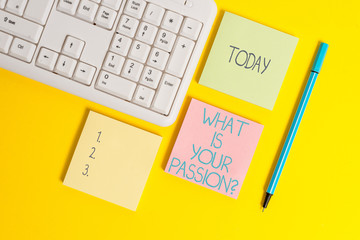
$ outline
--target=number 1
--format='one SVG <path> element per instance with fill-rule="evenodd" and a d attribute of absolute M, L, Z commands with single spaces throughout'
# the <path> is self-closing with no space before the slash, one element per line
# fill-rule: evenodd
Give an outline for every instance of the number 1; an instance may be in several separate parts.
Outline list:
<path fill-rule="evenodd" d="M 100 142 L 100 137 L 102 132 L 101 131 L 97 133 L 100 135 L 98 135 L 97 142 L 101 143 Z"/>

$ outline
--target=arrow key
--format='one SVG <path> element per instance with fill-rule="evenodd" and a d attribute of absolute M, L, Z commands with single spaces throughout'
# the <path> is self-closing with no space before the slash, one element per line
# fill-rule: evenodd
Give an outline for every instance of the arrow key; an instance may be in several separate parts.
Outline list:
<path fill-rule="evenodd" d="M 152 45 L 156 36 L 158 29 L 158 28 L 150 24 L 143 22 L 142 22 L 136 35 L 136 37 L 137 39 L 150 45 Z"/>
<path fill-rule="evenodd" d="M 149 58 L 148 61 L 148 65 L 158 69 L 160 70 L 164 70 L 170 55 L 166 52 L 158 49 L 157 48 L 153 48 Z"/>
<path fill-rule="evenodd" d="M 131 39 L 120 34 L 115 34 L 115 35 L 111 44 L 110 49 L 113 52 L 119 54 L 123 56 L 127 56 L 128 53 L 131 45 L 132 41 Z"/>
<path fill-rule="evenodd" d="M 65 77 L 71 78 L 75 69 L 77 62 L 77 61 L 73 59 L 63 55 L 60 55 L 60 56 L 55 67 L 55 72 Z"/>
<path fill-rule="evenodd" d="M 76 59 L 80 58 L 80 56 L 82 52 L 85 45 L 85 42 L 71 36 L 67 36 L 64 44 L 62 49 L 62 53 L 66 55 Z"/>
<path fill-rule="evenodd" d="M 96 68 L 90 65 L 86 64 L 80 61 L 76 68 L 73 79 L 79 82 L 89 86 L 91 83 L 93 79 L 94 75 L 96 71 Z"/>
<path fill-rule="evenodd" d="M 130 59 L 129 58 L 126 62 L 122 72 L 121 76 L 132 81 L 137 82 L 138 82 L 141 74 L 144 67 L 144 65 Z"/>
<path fill-rule="evenodd" d="M 41 49 L 36 61 L 36 66 L 37 66 L 49 71 L 53 71 L 54 68 L 58 57 L 58 53 L 55 52 L 45 48 L 41 48 Z"/>

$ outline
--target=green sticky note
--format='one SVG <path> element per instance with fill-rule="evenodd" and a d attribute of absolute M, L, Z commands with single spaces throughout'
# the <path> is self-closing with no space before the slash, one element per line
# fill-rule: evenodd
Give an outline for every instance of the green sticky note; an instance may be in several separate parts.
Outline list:
<path fill-rule="evenodd" d="M 271 110 L 273 109 L 276 100 L 297 44 L 298 38 L 241 17 L 225 11 L 224 16 L 199 83 L 203 85 L 249 102 Z"/>

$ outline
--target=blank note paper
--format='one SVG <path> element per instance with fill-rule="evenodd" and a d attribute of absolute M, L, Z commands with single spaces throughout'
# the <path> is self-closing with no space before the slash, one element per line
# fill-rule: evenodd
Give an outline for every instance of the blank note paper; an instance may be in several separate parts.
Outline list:
<path fill-rule="evenodd" d="M 159 147 L 162 139 L 161 137 L 137 128 L 93 112 L 90 112 L 77 146 L 64 181 L 64 185 L 103 199 L 134 211 L 136 210 Z"/>

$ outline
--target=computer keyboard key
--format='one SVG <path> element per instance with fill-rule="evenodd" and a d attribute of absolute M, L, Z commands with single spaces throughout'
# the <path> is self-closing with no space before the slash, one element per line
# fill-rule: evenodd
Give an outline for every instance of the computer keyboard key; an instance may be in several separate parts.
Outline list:
<path fill-rule="evenodd" d="M 158 29 L 158 28 L 148 23 L 142 22 L 140 25 L 138 32 L 137 30 L 136 39 L 137 39 L 150 45 L 152 45 L 156 36 Z"/>
<path fill-rule="evenodd" d="M 95 21 L 96 24 L 107 29 L 111 29 L 113 25 L 117 15 L 117 12 L 109 8 L 102 6 L 101 6 L 97 14 Z"/>
<path fill-rule="evenodd" d="M 164 15 L 165 11 L 165 9 L 153 4 L 149 3 L 147 6 L 145 13 L 143 17 L 143 20 L 150 23 L 155 25 L 158 26 L 160 25 Z"/>
<path fill-rule="evenodd" d="M 183 37 L 179 37 L 176 43 L 173 51 L 168 64 L 165 71 L 177 77 L 182 78 L 186 69 L 189 60 L 192 54 L 193 49 L 195 45 L 196 44 L 192 41 L 188 39 Z"/>
<path fill-rule="evenodd" d="M 7 1 L 5 9 L 6 10 L 20 16 L 22 16 L 26 6 L 27 2 L 27 0 L 7 0 Z"/>
<path fill-rule="evenodd" d="M 151 47 L 148 45 L 138 41 L 134 41 L 134 42 L 131 49 L 129 54 L 129 58 L 133 59 L 142 63 L 145 63 L 148 57 Z"/>
<path fill-rule="evenodd" d="M 60 56 L 55 67 L 55 72 L 65 77 L 70 78 L 72 77 L 77 63 L 77 61 L 73 59 L 63 55 L 60 55 Z"/>
<path fill-rule="evenodd" d="M 150 56 L 148 60 L 148 65 L 158 69 L 160 70 L 164 70 L 166 65 L 169 58 L 169 53 L 166 52 L 155 48 L 153 48 L 151 52 Z"/>
<path fill-rule="evenodd" d="M 118 11 L 122 2 L 122 0 L 102 0 L 102 5 L 106 6 L 113 9 L 117 11 L 117 9 Z"/>
<path fill-rule="evenodd" d="M 5 6 L 7 0 L 0 0 L 0 7 L 2 10 Z"/>
<path fill-rule="evenodd" d="M 127 56 L 128 53 L 131 45 L 132 41 L 131 39 L 120 34 L 116 34 L 114 37 L 110 47 L 110 51 L 119 54 L 123 56 Z"/>
<path fill-rule="evenodd" d="M 91 0 L 96 3 L 100 3 L 102 1 L 100 0 Z"/>
<path fill-rule="evenodd" d="M 157 88 L 161 78 L 162 74 L 162 72 L 153 68 L 146 66 L 144 70 L 139 83 L 149 87 L 153 89 L 155 89 Z"/>
<path fill-rule="evenodd" d="M 39 41 L 43 28 L 41 25 L 37 24 L 25 19 L 4 11 L 0 9 L 0 30 L 16 36 L 16 37 L 23 38 L 23 39 L 31 42 L 36 43 Z"/>
<path fill-rule="evenodd" d="M 55 52 L 51 50 L 45 48 L 41 48 L 40 52 L 38 55 L 36 62 L 36 66 L 40 67 L 49 71 L 53 71 L 58 58 L 58 53 Z"/>
<path fill-rule="evenodd" d="M 24 18 L 31 20 L 42 25 L 44 25 L 45 24 L 48 17 L 53 4 L 54 0 L 29 0 L 24 13 Z"/>
<path fill-rule="evenodd" d="M 149 88 L 142 86 L 138 86 L 133 99 L 133 102 L 144 107 L 149 108 L 153 99 L 154 95 L 155 95 L 155 91 Z"/>
<path fill-rule="evenodd" d="M 36 48 L 36 45 L 33 44 L 23 40 L 16 38 L 13 41 L 9 51 L 9 54 L 14 57 L 24 61 L 27 62 L 31 62 L 32 59 Z"/>
<path fill-rule="evenodd" d="M 127 4 L 124 11 L 125 14 L 132 16 L 139 19 L 140 18 L 142 17 L 146 4 L 146 2 L 142 0 L 129 0 L 127 3 Z"/>
<path fill-rule="evenodd" d="M 77 66 L 75 71 L 73 79 L 79 82 L 89 86 L 91 83 L 93 78 L 96 71 L 96 68 L 90 65 L 80 62 Z"/>
<path fill-rule="evenodd" d="M 85 45 L 85 42 L 71 36 L 67 36 L 64 44 L 62 49 L 62 53 L 73 58 L 78 59 L 80 56 L 82 52 Z"/>
<path fill-rule="evenodd" d="M 96 89 L 97 89 L 110 94 L 129 101 L 132 99 L 134 92 L 136 88 L 136 83 L 129 81 L 125 79 L 104 71 L 101 71 L 98 78 L 96 85 Z"/>
<path fill-rule="evenodd" d="M 139 24 L 139 22 L 137 19 L 124 15 L 121 18 L 117 31 L 120 33 L 132 38 L 135 36 L 136 31 Z"/>
<path fill-rule="evenodd" d="M 162 28 L 171 31 L 175 33 L 178 33 L 181 26 L 183 20 L 183 16 L 180 15 L 171 11 L 167 11 L 165 14 L 162 24 Z"/>
<path fill-rule="evenodd" d="M 190 18 L 185 18 L 184 23 L 181 29 L 180 34 L 193 40 L 197 40 L 198 37 L 202 28 L 202 23 L 199 22 Z"/>
<path fill-rule="evenodd" d="M 11 43 L 13 39 L 14 38 L 10 35 L 2 32 L 0 32 L 0 52 L 7 54 L 9 50 Z"/>
<path fill-rule="evenodd" d="M 122 77 L 126 78 L 135 82 L 138 82 L 144 66 L 141 64 L 135 61 L 128 59 L 126 62 L 121 75 Z"/>
<path fill-rule="evenodd" d="M 155 41 L 154 46 L 155 46 L 168 52 L 170 52 L 172 49 L 176 39 L 176 35 L 172 33 L 162 29 L 163 30 L 160 30 Z"/>
<path fill-rule="evenodd" d="M 112 73 L 119 75 L 124 64 L 125 60 L 125 58 L 119 55 L 109 52 L 107 55 L 107 56 L 103 65 L 103 69 Z"/>
<path fill-rule="evenodd" d="M 166 73 L 163 77 L 151 108 L 155 111 L 165 115 L 168 115 L 169 113 L 174 100 L 178 89 L 180 84 L 180 79 L 177 78 L 167 74 Z"/>
<path fill-rule="evenodd" d="M 89 22 L 93 22 L 95 18 L 98 8 L 98 4 L 95 3 L 88 0 L 81 0 L 76 15 L 79 18 Z"/>
<path fill-rule="evenodd" d="M 57 9 L 58 10 L 65 13 L 72 15 L 74 15 L 76 12 L 80 0 L 59 0 L 59 3 Z"/>

